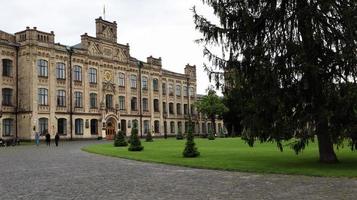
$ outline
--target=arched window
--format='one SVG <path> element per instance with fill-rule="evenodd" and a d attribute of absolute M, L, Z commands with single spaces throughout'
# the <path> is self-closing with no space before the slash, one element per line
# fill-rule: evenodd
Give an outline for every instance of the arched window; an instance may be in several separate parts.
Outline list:
<path fill-rule="evenodd" d="M 39 131 L 41 135 L 46 134 L 48 131 L 48 119 L 46 118 L 39 118 Z"/>
<path fill-rule="evenodd" d="M 160 133 L 160 122 L 157 120 L 155 120 L 154 123 L 154 132 L 156 133 Z"/>
<path fill-rule="evenodd" d="M 74 65 L 74 70 L 73 74 L 74 72 L 73 76 L 74 74 L 73 79 L 75 81 L 82 81 L 82 69 L 81 67 L 76 65 L 75 67 Z"/>
<path fill-rule="evenodd" d="M 2 91 L 2 105 L 7 106 L 11 106 L 12 104 L 12 96 L 13 90 L 9 88 L 3 88 Z"/>
<path fill-rule="evenodd" d="M 159 86 L 158 79 L 154 78 L 156 79 L 153 79 L 153 89 L 154 91 L 158 91 L 159 90 Z"/>
<path fill-rule="evenodd" d="M 65 64 L 63 63 L 57 63 L 56 66 L 56 78 L 59 79 L 66 79 L 66 75 Z"/>
<path fill-rule="evenodd" d="M 180 85 L 176 85 L 176 96 L 181 96 L 181 86 Z"/>
<path fill-rule="evenodd" d="M 67 133 L 67 120 L 65 118 L 61 118 L 57 120 L 57 133 L 62 135 L 66 135 Z"/>
<path fill-rule="evenodd" d="M 89 68 L 89 83 L 95 84 L 96 82 L 97 84 L 97 69 L 93 68 Z"/>
<path fill-rule="evenodd" d="M 2 135 L 5 136 L 12 136 L 13 134 L 13 119 L 3 119 L 3 126 L 2 131 L 3 131 Z"/>
<path fill-rule="evenodd" d="M 98 120 L 96 119 L 91 119 L 90 122 L 90 129 L 91 135 L 97 135 L 98 133 Z"/>
<path fill-rule="evenodd" d="M 48 77 L 48 61 L 41 59 L 37 61 L 38 72 L 38 76 L 43 77 Z"/>
<path fill-rule="evenodd" d="M 142 88 L 143 90 L 147 90 L 148 88 L 148 78 L 146 76 L 142 76 Z"/>
<path fill-rule="evenodd" d="M 136 89 L 137 87 L 137 80 L 136 75 L 131 75 L 130 78 L 131 84 L 131 88 L 132 88 Z"/>
<path fill-rule="evenodd" d="M 44 88 L 39 88 L 38 91 L 38 104 L 40 105 L 47 106 L 48 104 L 48 89 Z"/>
<path fill-rule="evenodd" d="M 174 114 L 174 104 L 173 103 L 169 103 L 169 114 Z"/>
<path fill-rule="evenodd" d="M 176 113 L 179 115 L 183 114 L 182 113 L 181 109 L 182 110 L 181 108 L 181 104 L 179 103 L 177 103 L 176 108 Z"/>
<path fill-rule="evenodd" d="M 121 87 L 125 87 L 125 74 L 123 73 L 119 73 L 118 81 L 118 85 Z"/>
<path fill-rule="evenodd" d="M 8 59 L 3 59 L 2 62 L 3 70 L 2 75 L 5 76 L 9 77 L 11 76 L 12 68 L 13 63 L 12 60 Z"/>
<path fill-rule="evenodd" d="M 83 119 L 76 119 L 75 122 L 75 134 L 78 135 L 83 135 Z"/>

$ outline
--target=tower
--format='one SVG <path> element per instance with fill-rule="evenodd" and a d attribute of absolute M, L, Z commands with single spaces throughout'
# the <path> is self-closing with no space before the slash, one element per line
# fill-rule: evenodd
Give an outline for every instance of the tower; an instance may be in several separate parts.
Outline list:
<path fill-rule="evenodd" d="M 117 25 L 116 21 L 112 22 L 107 21 L 102 19 L 102 17 L 100 17 L 95 20 L 96 22 L 96 37 L 100 39 L 101 39 L 115 43 L 117 42 Z"/>

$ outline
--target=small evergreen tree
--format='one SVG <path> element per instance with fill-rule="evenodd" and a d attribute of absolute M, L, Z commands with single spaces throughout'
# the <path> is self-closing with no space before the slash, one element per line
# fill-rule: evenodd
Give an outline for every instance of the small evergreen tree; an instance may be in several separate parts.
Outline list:
<path fill-rule="evenodd" d="M 130 145 L 128 149 L 130 151 L 142 151 L 144 148 L 141 144 L 140 140 L 138 136 L 138 131 L 137 126 L 135 123 L 134 125 L 131 132 L 130 141 Z"/>
<path fill-rule="evenodd" d="M 211 140 L 215 140 L 215 135 L 213 134 L 211 129 L 208 129 L 208 139 Z"/>
<path fill-rule="evenodd" d="M 176 138 L 178 140 L 183 140 L 184 138 L 184 137 L 181 131 L 178 131 L 178 135 L 177 133 Z"/>
<path fill-rule="evenodd" d="M 124 133 L 121 129 L 117 134 L 114 141 L 114 146 L 116 147 L 120 147 L 127 146 L 128 144 L 125 138 Z"/>
<path fill-rule="evenodd" d="M 147 134 L 146 135 L 146 142 L 153 142 L 152 134 L 151 133 L 150 129 L 149 129 Z"/>
<path fill-rule="evenodd" d="M 195 146 L 194 137 L 194 136 L 192 132 L 192 126 L 191 119 L 189 119 L 188 131 L 187 136 L 187 140 L 185 148 L 183 152 L 183 156 L 186 157 L 196 157 L 200 155 L 200 153 Z"/>

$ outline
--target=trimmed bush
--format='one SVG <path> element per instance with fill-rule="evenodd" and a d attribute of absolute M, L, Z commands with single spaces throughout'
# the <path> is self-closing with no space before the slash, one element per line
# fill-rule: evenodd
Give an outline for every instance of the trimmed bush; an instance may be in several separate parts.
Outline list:
<path fill-rule="evenodd" d="M 146 135 L 146 142 L 153 142 L 152 134 L 151 133 L 150 129 L 149 129 L 147 134 Z"/>
<path fill-rule="evenodd" d="M 176 139 L 179 140 L 183 140 L 184 138 L 183 134 L 180 132 L 178 132 L 176 136 Z"/>
<path fill-rule="evenodd" d="M 209 129 L 208 138 L 210 140 L 215 140 L 215 137 L 211 130 L 212 129 Z"/>
<path fill-rule="evenodd" d="M 119 147 L 128 146 L 128 144 L 125 138 L 124 133 L 121 129 L 116 136 L 114 141 L 114 145 L 115 147 Z"/>
<path fill-rule="evenodd" d="M 130 144 L 128 150 L 131 151 L 142 151 L 144 148 L 141 144 L 140 140 L 138 136 L 138 132 L 137 125 L 133 125 L 135 126 L 132 129 L 130 139 Z"/>
<path fill-rule="evenodd" d="M 189 122 L 187 137 L 187 140 L 184 151 L 183 152 L 183 156 L 185 157 L 189 157 L 191 158 L 196 157 L 200 155 L 200 153 L 195 146 L 194 137 L 193 133 L 192 132 L 192 124 L 190 119 Z"/>

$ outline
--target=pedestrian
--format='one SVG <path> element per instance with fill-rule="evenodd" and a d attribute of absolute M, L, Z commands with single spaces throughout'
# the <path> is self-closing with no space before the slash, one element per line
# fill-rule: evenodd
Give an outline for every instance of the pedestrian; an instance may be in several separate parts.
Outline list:
<path fill-rule="evenodd" d="M 40 136 L 39 132 L 35 132 L 35 140 L 36 146 L 39 146 L 40 140 Z"/>
<path fill-rule="evenodd" d="M 50 146 L 51 138 L 51 137 L 48 131 L 46 131 L 46 136 L 45 134 L 46 141 L 46 145 L 49 146 Z"/>
<path fill-rule="evenodd" d="M 60 137 L 58 133 L 56 133 L 55 138 L 55 144 L 57 148 L 58 146 L 58 145 Z"/>

